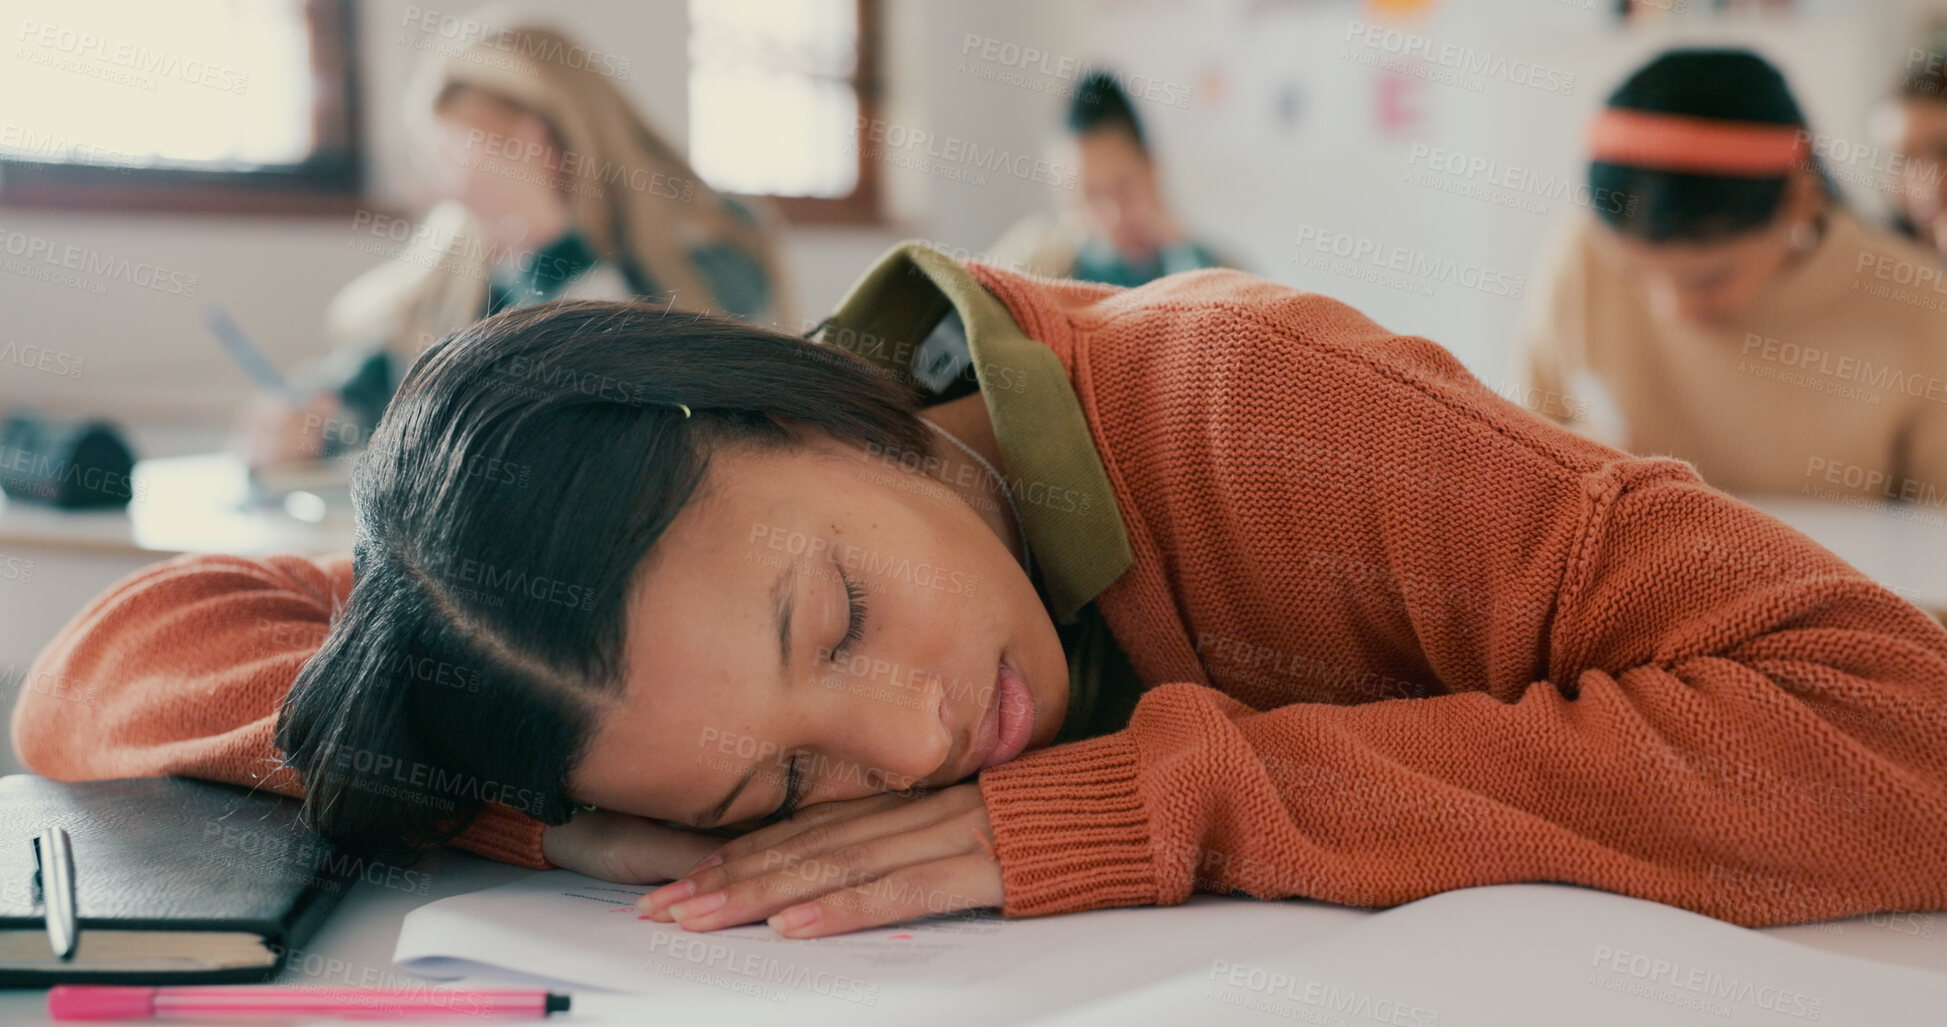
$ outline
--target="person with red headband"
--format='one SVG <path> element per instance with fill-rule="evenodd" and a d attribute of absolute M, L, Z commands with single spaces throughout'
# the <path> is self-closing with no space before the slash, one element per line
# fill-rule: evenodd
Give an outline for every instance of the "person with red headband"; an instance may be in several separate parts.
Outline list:
<path fill-rule="evenodd" d="M 1932 251 L 1864 223 L 1843 205 L 1815 156 L 1816 139 L 1777 68 L 1743 50 L 1674 50 L 1651 60 L 1616 89 L 1587 132 L 1591 210 L 1546 258 L 1525 328 L 1527 395 L 1554 398 L 1530 408 L 1631 451 L 1688 460 L 1714 485 L 1737 493 L 1779 493 L 1947 504 L 1947 277 Z M 1617 424 L 1604 425 L 1591 412 L 1613 411 Z"/>

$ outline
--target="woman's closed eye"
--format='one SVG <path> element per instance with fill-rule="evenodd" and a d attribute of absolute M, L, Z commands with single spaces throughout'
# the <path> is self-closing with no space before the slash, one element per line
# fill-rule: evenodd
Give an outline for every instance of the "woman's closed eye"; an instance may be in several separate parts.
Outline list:
<path fill-rule="evenodd" d="M 796 813 L 803 794 L 803 765 L 805 753 L 794 753 L 788 766 L 783 797 L 777 809 L 763 819 L 762 823 L 766 825 L 787 819 Z"/>
<path fill-rule="evenodd" d="M 865 601 L 866 593 L 863 587 L 841 571 L 840 577 L 846 596 L 848 616 L 844 633 L 838 643 L 830 648 L 829 655 L 832 662 L 842 663 L 853 645 L 862 637 L 867 609 Z"/>
<path fill-rule="evenodd" d="M 849 650 L 862 638 L 866 616 L 866 589 L 841 571 L 839 579 L 845 592 L 847 615 L 842 637 L 826 651 L 831 662 L 842 665 L 849 657 Z M 797 812 L 805 790 L 805 754 L 800 752 L 793 755 L 787 768 L 784 793 L 778 808 L 758 821 L 759 826 L 787 819 Z"/>

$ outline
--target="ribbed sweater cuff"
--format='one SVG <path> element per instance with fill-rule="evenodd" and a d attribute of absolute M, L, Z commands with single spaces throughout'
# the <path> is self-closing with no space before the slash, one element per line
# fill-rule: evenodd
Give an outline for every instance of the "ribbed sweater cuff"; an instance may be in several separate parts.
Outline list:
<path fill-rule="evenodd" d="M 1137 755 L 1133 741 L 1119 733 L 1048 749 L 981 772 L 979 783 L 995 837 L 1003 875 L 1005 915 L 1016 917 L 1056 914 L 1096 908 L 1152 904 L 1159 901 L 1148 819 L 1137 790 Z"/>
<path fill-rule="evenodd" d="M 497 861 L 542 870 L 555 868 L 543 855 L 542 838 L 546 825 L 537 820 L 496 804 L 491 804 L 451 843 L 457 847 Z"/>

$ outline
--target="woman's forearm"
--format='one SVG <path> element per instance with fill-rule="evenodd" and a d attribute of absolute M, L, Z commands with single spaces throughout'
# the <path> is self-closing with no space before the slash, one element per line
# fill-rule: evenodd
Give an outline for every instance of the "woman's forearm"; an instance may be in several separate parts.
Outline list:
<path fill-rule="evenodd" d="M 176 775 L 256 787 L 295 797 L 303 787 L 273 744 L 278 707 L 304 662 L 319 648 L 334 609 L 351 591 L 351 560 L 190 555 L 158 563 L 119 582 L 83 609 L 38 656 L 25 681 L 11 721 L 14 746 L 27 770 L 66 781 Z M 491 803 L 453 844 L 502 861 L 543 868 L 540 822 Z"/>
<path fill-rule="evenodd" d="M 1026 916 L 1112 905 L 1179 902 L 1195 889 L 1384 907 L 1460 886 L 1559 880 L 1666 902 L 1748 926 L 1834 918 L 1883 909 L 1947 904 L 1947 748 L 1947 631 L 1775 520 L 1674 473 L 1602 496 L 1563 584 L 1548 651 L 1536 653 L 1537 681 L 1512 695 L 1477 691 L 1349 705 L 1299 703 L 1260 712 L 1205 686 L 1166 684 L 1146 694 L 1128 728 L 1114 735 L 1031 755 L 985 773 L 982 783 L 1004 868 L 1009 913 Z"/>
<path fill-rule="evenodd" d="M 28 769 L 54 778 L 75 779 L 180 774 L 294 792 L 295 782 L 279 767 L 270 745 L 277 703 L 299 669 L 323 638 L 340 577 L 349 589 L 349 560 L 315 563 L 298 557 L 181 556 L 144 569 L 116 584 L 82 610 L 38 656 L 13 715 L 15 748 Z M 32 680 L 66 683 L 59 689 L 31 688 Z"/>

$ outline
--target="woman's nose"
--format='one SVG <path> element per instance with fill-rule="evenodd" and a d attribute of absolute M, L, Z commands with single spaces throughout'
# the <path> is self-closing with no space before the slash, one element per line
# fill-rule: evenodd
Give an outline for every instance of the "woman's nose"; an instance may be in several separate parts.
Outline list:
<path fill-rule="evenodd" d="M 909 789 L 938 770 L 953 751 L 954 739 L 943 719 L 943 690 L 939 675 L 888 658 L 860 656 L 823 668 L 818 681 L 821 731 L 830 741 L 824 748 L 843 761 L 856 762 L 856 768 L 846 768 L 845 783 L 861 793 Z"/>

